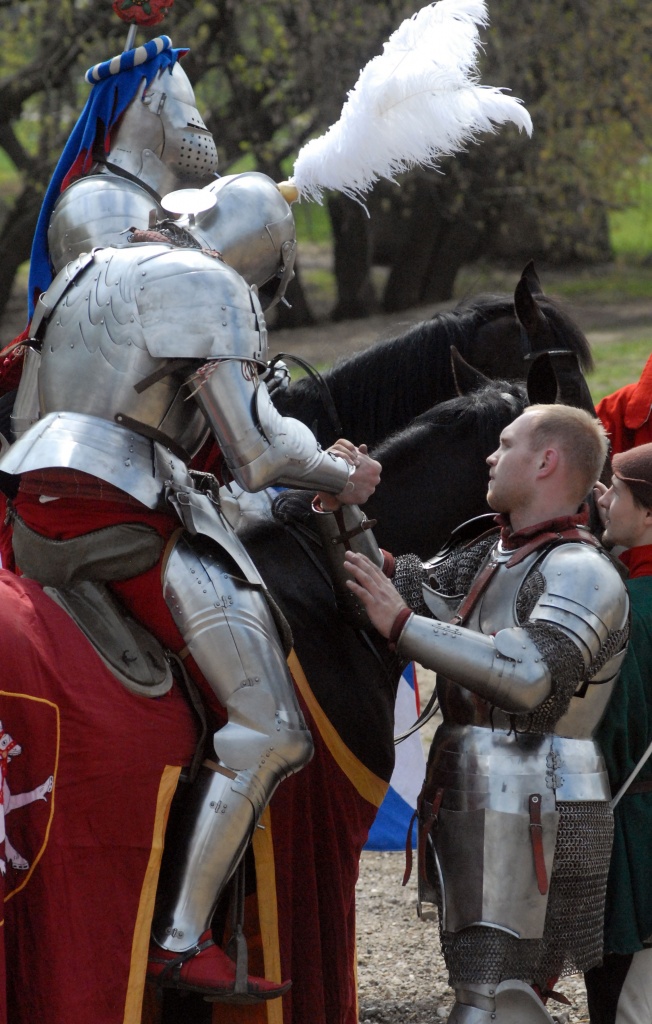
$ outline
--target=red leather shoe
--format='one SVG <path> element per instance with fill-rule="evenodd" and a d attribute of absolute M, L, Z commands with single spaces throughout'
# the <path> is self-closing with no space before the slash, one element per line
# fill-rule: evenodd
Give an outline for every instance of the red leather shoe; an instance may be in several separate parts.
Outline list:
<path fill-rule="evenodd" d="M 236 985 L 236 965 L 221 948 L 213 942 L 210 931 L 206 931 L 192 949 L 179 953 L 163 949 L 152 942 L 149 950 L 147 978 L 161 987 L 194 992 L 202 994 L 211 1001 L 248 1004 L 278 998 L 288 991 L 292 981 L 277 984 L 255 976 L 247 975 L 245 984 Z"/>

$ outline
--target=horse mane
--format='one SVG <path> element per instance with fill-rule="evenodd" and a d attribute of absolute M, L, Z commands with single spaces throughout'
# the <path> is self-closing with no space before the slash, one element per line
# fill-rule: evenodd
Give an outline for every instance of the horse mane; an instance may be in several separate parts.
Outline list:
<path fill-rule="evenodd" d="M 300 524 L 306 526 L 312 526 L 312 512 L 311 508 L 314 492 L 288 489 L 279 493 L 272 503 L 272 517 L 275 522 L 284 525 L 293 525 Z"/>
<path fill-rule="evenodd" d="M 372 453 L 383 465 L 395 460 L 400 462 L 410 456 L 421 437 L 435 429 L 444 430 L 454 428 L 461 435 L 475 436 L 479 449 L 493 444 L 495 438 L 505 425 L 522 413 L 528 403 L 526 387 L 519 382 L 492 381 L 481 387 L 466 394 L 436 405 L 416 418 L 404 429 L 395 433 L 383 441 Z"/>
<path fill-rule="evenodd" d="M 461 435 L 474 436 L 480 450 L 493 446 L 497 436 L 507 423 L 523 412 L 528 403 L 526 388 L 523 384 L 504 381 L 492 381 L 478 389 L 434 406 L 414 419 L 407 427 L 397 431 L 374 448 L 372 455 L 383 465 L 410 460 L 424 436 L 438 429 L 444 430 L 452 428 Z M 312 528 L 312 492 L 287 489 L 275 498 L 272 507 L 272 522 L 284 525 L 301 525 Z"/>
<path fill-rule="evenodd" d="M 403 333 L 379 342 L 364 350 L 339 360 L 324 375 L 330 388 L 341 393 L 347 381 L 355 381 L 355 394 L 350 397 L 363 407 L 377 391 L 377 381 L 381 376 L 390 381 L 395 377 L 403 378 L 407 370 L 413 381 L 413 388 L 409 403 L 412 408 L 417 402 L 417 395 L 421 390 L 426 401 L 431 398 L 433 380 L 439 381 L 444 391 L 455 390 L 449 349 L 454 346 L 465 359 L 478 327 L 500 316 L 513 314 L 513 302 L 510 298 L 495 301 L 494 308 L 469 304 L 468 308 L 458 308 L 437 313 L 431 318 L 412 325 Z M 377 409 L 380 422 L 376 430 L 377 436 L 382 436 L 383 409 Z M 401 395 L 391 396 L 396 403 L 400 402 Z M 394 412 L 390 418 L 396 421 Z"/>

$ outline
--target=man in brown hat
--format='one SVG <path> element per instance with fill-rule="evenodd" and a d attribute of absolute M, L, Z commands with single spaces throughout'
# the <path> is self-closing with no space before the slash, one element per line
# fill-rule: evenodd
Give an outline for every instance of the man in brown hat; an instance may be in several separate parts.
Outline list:
<path fill-rule="evenodd" d="M 613 479 L 610 489 L 598 484 L 596 491 L 605 528 L 603 539 L 604 545 L 623 548 L 619 557 L 630 573 L 626 584 L 631 600 L 631 640 L 616 687 L 596 737 L 606 760 L 614 801 L 615 836 L 607 888 L 605 923 L 605 956 L 603 965 L 590 970 L 585 976 L 592 1024 L 648 1024 L 652 1019 L 652 879 L 650 868 L 652 857 L 652 644 L 652 442 L 613 456 Z"/>

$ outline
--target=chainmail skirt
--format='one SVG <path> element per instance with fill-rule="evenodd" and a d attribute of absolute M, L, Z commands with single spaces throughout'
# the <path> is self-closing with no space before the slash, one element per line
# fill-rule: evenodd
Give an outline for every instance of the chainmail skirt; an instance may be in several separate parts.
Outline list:
<path fill-rule="evenodd" d="M 557 806 L 560 815 L 543 939 L 521 940 L 492 927 L 472 926 L 456 933 L 440 932 L 442 948 L 452 988 L 466 983 L 495 984 L 507 979 L 535 982 L 544 987 L 549 980 L 567 974 L 584 972 L 602 960 L 604 904 L 613 833 L 612 813 L 607 802 L 560 802 Z"/>

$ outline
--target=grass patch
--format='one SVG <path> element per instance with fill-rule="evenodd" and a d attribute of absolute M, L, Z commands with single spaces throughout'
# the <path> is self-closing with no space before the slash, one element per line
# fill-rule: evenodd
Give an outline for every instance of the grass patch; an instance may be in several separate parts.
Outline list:
<path fill-rule="evenodd" d="M 592 397 L 595 403 L 608 394 L 628 384 L 637 382 L 652 349 L 649 334 L 633 339 L 598 342 L 592 347 L 596 368 L 587 378 Z"/>
<path fill-rule="evenodd" d="M 611 213 L 609 219 L 611 240 L 614 250 L 620 258 L 625 259 L 629 262 L 639 262 L 652 254 L 652 162 L 649 157 L 643 160 L 634 174 L 630 173 L 628 179 L 624 180 L 623 185 L 626 190 L 629 202 L 626 208 Z"/>
<path fill-rule="evenodd" d="M 560 297 L 577 300 L 586 299 L 598 303 L 608 303 L 616 301 L 638 300 L 652 298 L 652 267 L 632 266 L 620 262 L 604 267 L 579 269 L 576 274 L 568 274 L 563 277 L 556 275 L 554 290 Z"/>

